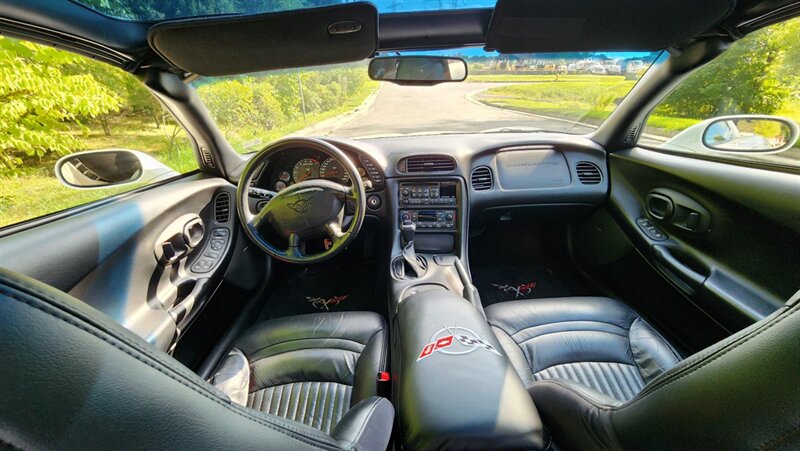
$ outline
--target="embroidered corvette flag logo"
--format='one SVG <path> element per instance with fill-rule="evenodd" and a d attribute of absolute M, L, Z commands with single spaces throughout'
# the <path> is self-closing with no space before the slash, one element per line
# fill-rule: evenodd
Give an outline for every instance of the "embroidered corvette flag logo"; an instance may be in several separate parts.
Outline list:
<path fill-rule="evenodd" d="M 418 362 L 422 360 L 436 352 L 440 352 L 444 354 L 458 355 L 470 353 L 478 349 L 482 349 L 500 355 L 496 348 L 481 338 L 471 330 L 457 326 L 442 329 L 434 334 L 431 342 L 424 346 L 417 360 Z"/>

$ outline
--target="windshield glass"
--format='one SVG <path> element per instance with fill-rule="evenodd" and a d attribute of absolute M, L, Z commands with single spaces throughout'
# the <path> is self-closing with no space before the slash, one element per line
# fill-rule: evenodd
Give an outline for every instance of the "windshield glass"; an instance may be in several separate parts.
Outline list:
<path fill-rule="evenodd" d="M 527 132 L 589 133 L 606 119 L 657 57 L 659 53 L 637 52 L 501 55 L 476 49 L 466 49 L 458 51 L 429 53 L 465 58 L 470 72 L 465 82 L 426 86 L 405 86 L 369 80 L 366 62 L 342 65 L 268 72 L 241 76 L 202 78 L 192 83 L 227 139 L 240 152 L 253 151 L 284 135 L 329 136 L 361 138 L 427 134 Z"/>
<path fill-rule="evenodd" d="M 185 0 L 181 1 L 149 0 L 72 0 L 109 16 L 136 21 L 145 22 L 202 16 L 240 14 L 245 15 L 321 7 L 347 3 L 343 0 L 290 0 L 268 1 L 240 0 Z M 462 9 L 469 8 L 493 8 L 496 0 L 371 0 L 380 13 Z"/>

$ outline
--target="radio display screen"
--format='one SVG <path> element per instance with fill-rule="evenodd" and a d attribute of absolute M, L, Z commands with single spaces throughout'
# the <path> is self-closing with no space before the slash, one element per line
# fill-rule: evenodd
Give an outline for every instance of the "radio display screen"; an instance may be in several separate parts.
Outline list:
<path fill-rule="evenodd" d="M 456 193 L 456 184 L 454 183 L 442 183 L 440 187 L 440 196 L 443 197 L 455 197 Z"/>

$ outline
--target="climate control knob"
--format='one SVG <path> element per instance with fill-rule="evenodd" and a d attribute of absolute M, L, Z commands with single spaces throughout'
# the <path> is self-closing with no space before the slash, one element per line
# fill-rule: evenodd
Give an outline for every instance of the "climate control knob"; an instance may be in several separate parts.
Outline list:
<path fill-rule="evenodd" d="M 445 219 L 448 221 L 452 221 L 454 218 L 454 217 L 453 213 L 448 213 L 445 215 Z"/>

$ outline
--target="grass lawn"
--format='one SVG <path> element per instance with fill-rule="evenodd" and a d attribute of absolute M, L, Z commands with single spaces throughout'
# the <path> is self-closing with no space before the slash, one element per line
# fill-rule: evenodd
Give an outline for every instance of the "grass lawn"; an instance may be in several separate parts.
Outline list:
<path fill-rule="evenodd" d="M 592 83 L 605 82 L 618 82 L 625 81 L 625 76 L 599 75 L 582 74 L 576 75 L 552 75 L 520 74 L 508 73 L 506 74 L 472 74 L 468 75 L 467 82 L 512 82 L 516 83 L 525 82 L 569 82 L 567 81 Z"/>
<path fill-rule="evenodd" d="M 489 89 L 475 98 L 479 101 L 494 106 L 594 125 L 599 125 L 609 116 L 616 106 L 633 87 L 635 81 L 613 76 L 573 76 L 582 77 L 589 80 L 565 80 L 504 86 Z M 700 119 L 681 118 L 655 115 L 650 117 L 647 123 L 647 133 L 668 137 L 698 122 Z"/>

